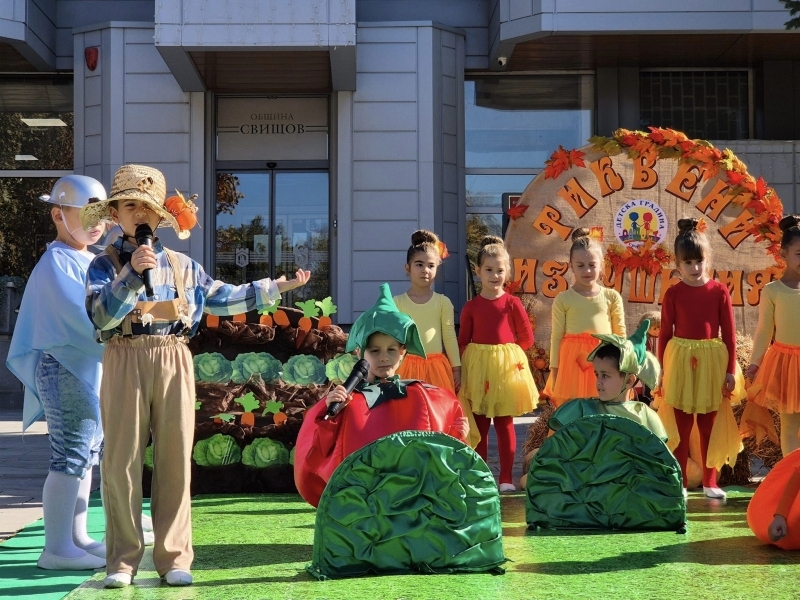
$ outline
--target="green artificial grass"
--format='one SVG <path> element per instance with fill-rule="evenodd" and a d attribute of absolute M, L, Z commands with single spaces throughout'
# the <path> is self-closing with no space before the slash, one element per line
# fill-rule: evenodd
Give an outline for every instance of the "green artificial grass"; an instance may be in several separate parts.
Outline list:
<path fill-rule="evenodd" d="M 745 488 L 731 488 L 727 502 L 707 500 L 698 492 L 690 494 L 688 534 L 669 532 L 639 533 L 527 532 L 523 492 L 502 496 L 504 547 L 508 561 L 505 575 L 417 575 L 372 577 L 318 582 L 304 571 L 311 559 L 315 510 L 295 495 L 206 496 L 193 499 L 195 561 L 193 566 L 194 586 L 173 589 L 160 582 L 149 561 L 150 550 L 132 587 L 121 590 L 104 590 L 100 573 L 67 596 L 71 600 L 102 599 L 226 599 L 323 598 L 331 600 L 361 598 L 380 600 L 391 598 L 465 600 L 473 599 L 616 598 L 651 600 L 682 598 L 723 600 L 768 597 L 772 600 L 798 597 L 797 583 L 800 579 L 799 555 L 762 544 L 750 533 L 744 513 L 753 490 Z M 40 575 L 37 586 L 48 585 Z"/>

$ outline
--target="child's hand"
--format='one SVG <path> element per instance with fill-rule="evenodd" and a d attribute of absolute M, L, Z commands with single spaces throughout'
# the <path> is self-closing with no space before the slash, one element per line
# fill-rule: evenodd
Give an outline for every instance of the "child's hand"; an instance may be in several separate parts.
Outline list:
<path fill-rule="evenodd" d="M 146 270 L 156 268 L 157 264 L 156 256 L 154 250 L 150 247 L 145 245 L 141 245 L 131 254 L 131 266 L 140 276 Z"/>
<path fill-rule="evenodd" d="M 295 279 L 287 280 L 285 276 L 282 276 L 275 280 L 279 291 L 281 293 L 287 292 L 302 286 L 306 284 L 310 280 L 311 274 L 309 270 L 298 269 Z"/>
<path fill-rule="evenodd" d="M 779 515 L 775 515 L 768 528 L 768 534 L 770 539 L 775 543 L 787 535 L 788 531 L 788 526 L 785 517 Z"/>
<path fill-rule="evenodd" d="M 726 391 L 731 392 L 735 389 L 735 379 L 733 374 L 726 373 L 725 382 L 724 386 Z"/>
<path fill-rule="evenodd" d="M 745 374 L 746 379 L 754 379 L 759 369 L 759 365 L 754 364 L 750 364 Z"/>
<path fill-rule="evenodd" d="M 458 393 L 460 389 L 461 383 L 461 367 L 453 367 L 452 372 L 453 372 L 454 386 L 455 392 Z"/>
<path fill-rule="evenodd" d="M 352 395 L 347 395 L 345 388 L 341 385 L 337 385 L 325 398 L 326 405 L 329 406 L 333 403 L 342 403 L 343 407 L 347 405 L 350 401 L 352 399 Z"/>

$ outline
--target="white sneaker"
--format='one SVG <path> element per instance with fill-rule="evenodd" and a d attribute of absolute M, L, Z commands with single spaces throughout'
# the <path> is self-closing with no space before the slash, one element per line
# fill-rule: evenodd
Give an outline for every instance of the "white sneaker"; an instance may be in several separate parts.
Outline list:
<path fill-rule="evenodd" d="M 148 515 L 142 512 L 141 519 L 142 529 L 145 531 L 153 531 L 153 525 L 152 518 Z"/>
<path fill-rule="evenodd" d="M 104 580 L 104 588 L 120 588 L 129 586 L 132 582 L 133 578 L 129 573 L 118 572 L 108 575 Z"/>
<path fill-rule="evenodd" d="M 191 585 L 193 578 L 190 572 L 180 569 L 171 569 L 165 574 L 164 578 L 169 586 L 186 586 Z"/>
<path fill-rule="evenodd" d="M 516 486 L 512 483 L 500 483 L 499 486 L 499 491 L 502 492 L 507 492 L 516 491 Z"/>
<path fill-rule="evenodd" d="M 721 489 L 717 487 L 705 487 L 704 485 L 703 490 L 706 497 L 716 499 L 726 499 L 726 493 Z"/>
<path fill-rule="evenodd" d="M 99 557 L 89 553 L 85 553 L 81 556 L 74 558 L 64 558 L 43 550 L 37 562 L 37 566 L 42 569 L 51 570 L 71 571 L 84 570 L 92 570 L 101 568 L 105 566 L 106 562 L 105 556 Z"/>

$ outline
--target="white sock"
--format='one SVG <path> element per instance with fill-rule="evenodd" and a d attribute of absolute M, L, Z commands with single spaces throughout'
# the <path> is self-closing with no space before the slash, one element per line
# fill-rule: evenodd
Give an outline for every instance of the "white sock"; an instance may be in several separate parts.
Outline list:
<path fill-rule="evenodd" d="M 43 504 L 45 539 L 45 550 L 50 553 L 59 557 L 70 559 L 85 555 L 85 551 L 74 544 L 73 537 L 74 516 L 81 481 L 78 477 L 58 472 L 50 471 L 46 479 L 43 489 Z"/>
<path fill-rule="evenodd" d="M 143 512 L 141 516 L 142 527 L 143 531 L 153 531 L 153 522 L 150 516 Z"/>
<path fill-rule="evenodd" d="M 73 520 L 73 541 L 76 546 L 86 551 L 96 549 L 103 544 L 89 537 L 87 530 L 87 520 L 89 497 L 91 492 L 92 476 L 92 468 L 88 468 L 85 477 L 80 482 L 75 508 Z"/>
<path fill-rule="evenodd" d="M 709 498 L 726 499 L 726 494 L 723 490 L 718 487 L 705 487 L 704 485 L 703 490 L 705 495 Z"/>

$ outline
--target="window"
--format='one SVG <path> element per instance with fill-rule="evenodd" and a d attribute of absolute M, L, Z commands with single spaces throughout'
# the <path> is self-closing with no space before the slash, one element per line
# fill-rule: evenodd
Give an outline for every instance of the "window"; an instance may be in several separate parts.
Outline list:
<path fill-rule="evenodd" d="M 748 139 L 750 135 L 750 93 L 749 70 L 731 71 L 644 71 L 640 73 L 640 115 L 641 129 L 654 126 L 676 129 L 685 133 L 691 138 L 711 140 L 727 140 Z"/>
<path fill-rule="evenodd" d="M 0 227 L 0 275 L 27 278 L 49 242 L 55 238 L 56 232 L 49 215 L 51 206 L 38 200 L 40 195 L 49 193 L 55 180 L 59 177 L 71 173 L 74 167 L 73 132 L 73 74 L 44 74 L 0 76 L 0 131 L 4 139 L 0 147 L 0 213 L 3 217 Z"/>
<path fill-rule="evenodd" d="M 569 148 L 579 147 L 586 144 L 594 129 L 594 80 L 591 74 L 565 74 L 474 76 L 465 82 L 466 158 L 466 231 L 468 257 L 474 262 L 481 238 L 485 235 L 503 235 L 504 198 L 512 194 L 521 194 L 559 145 Z"/>

